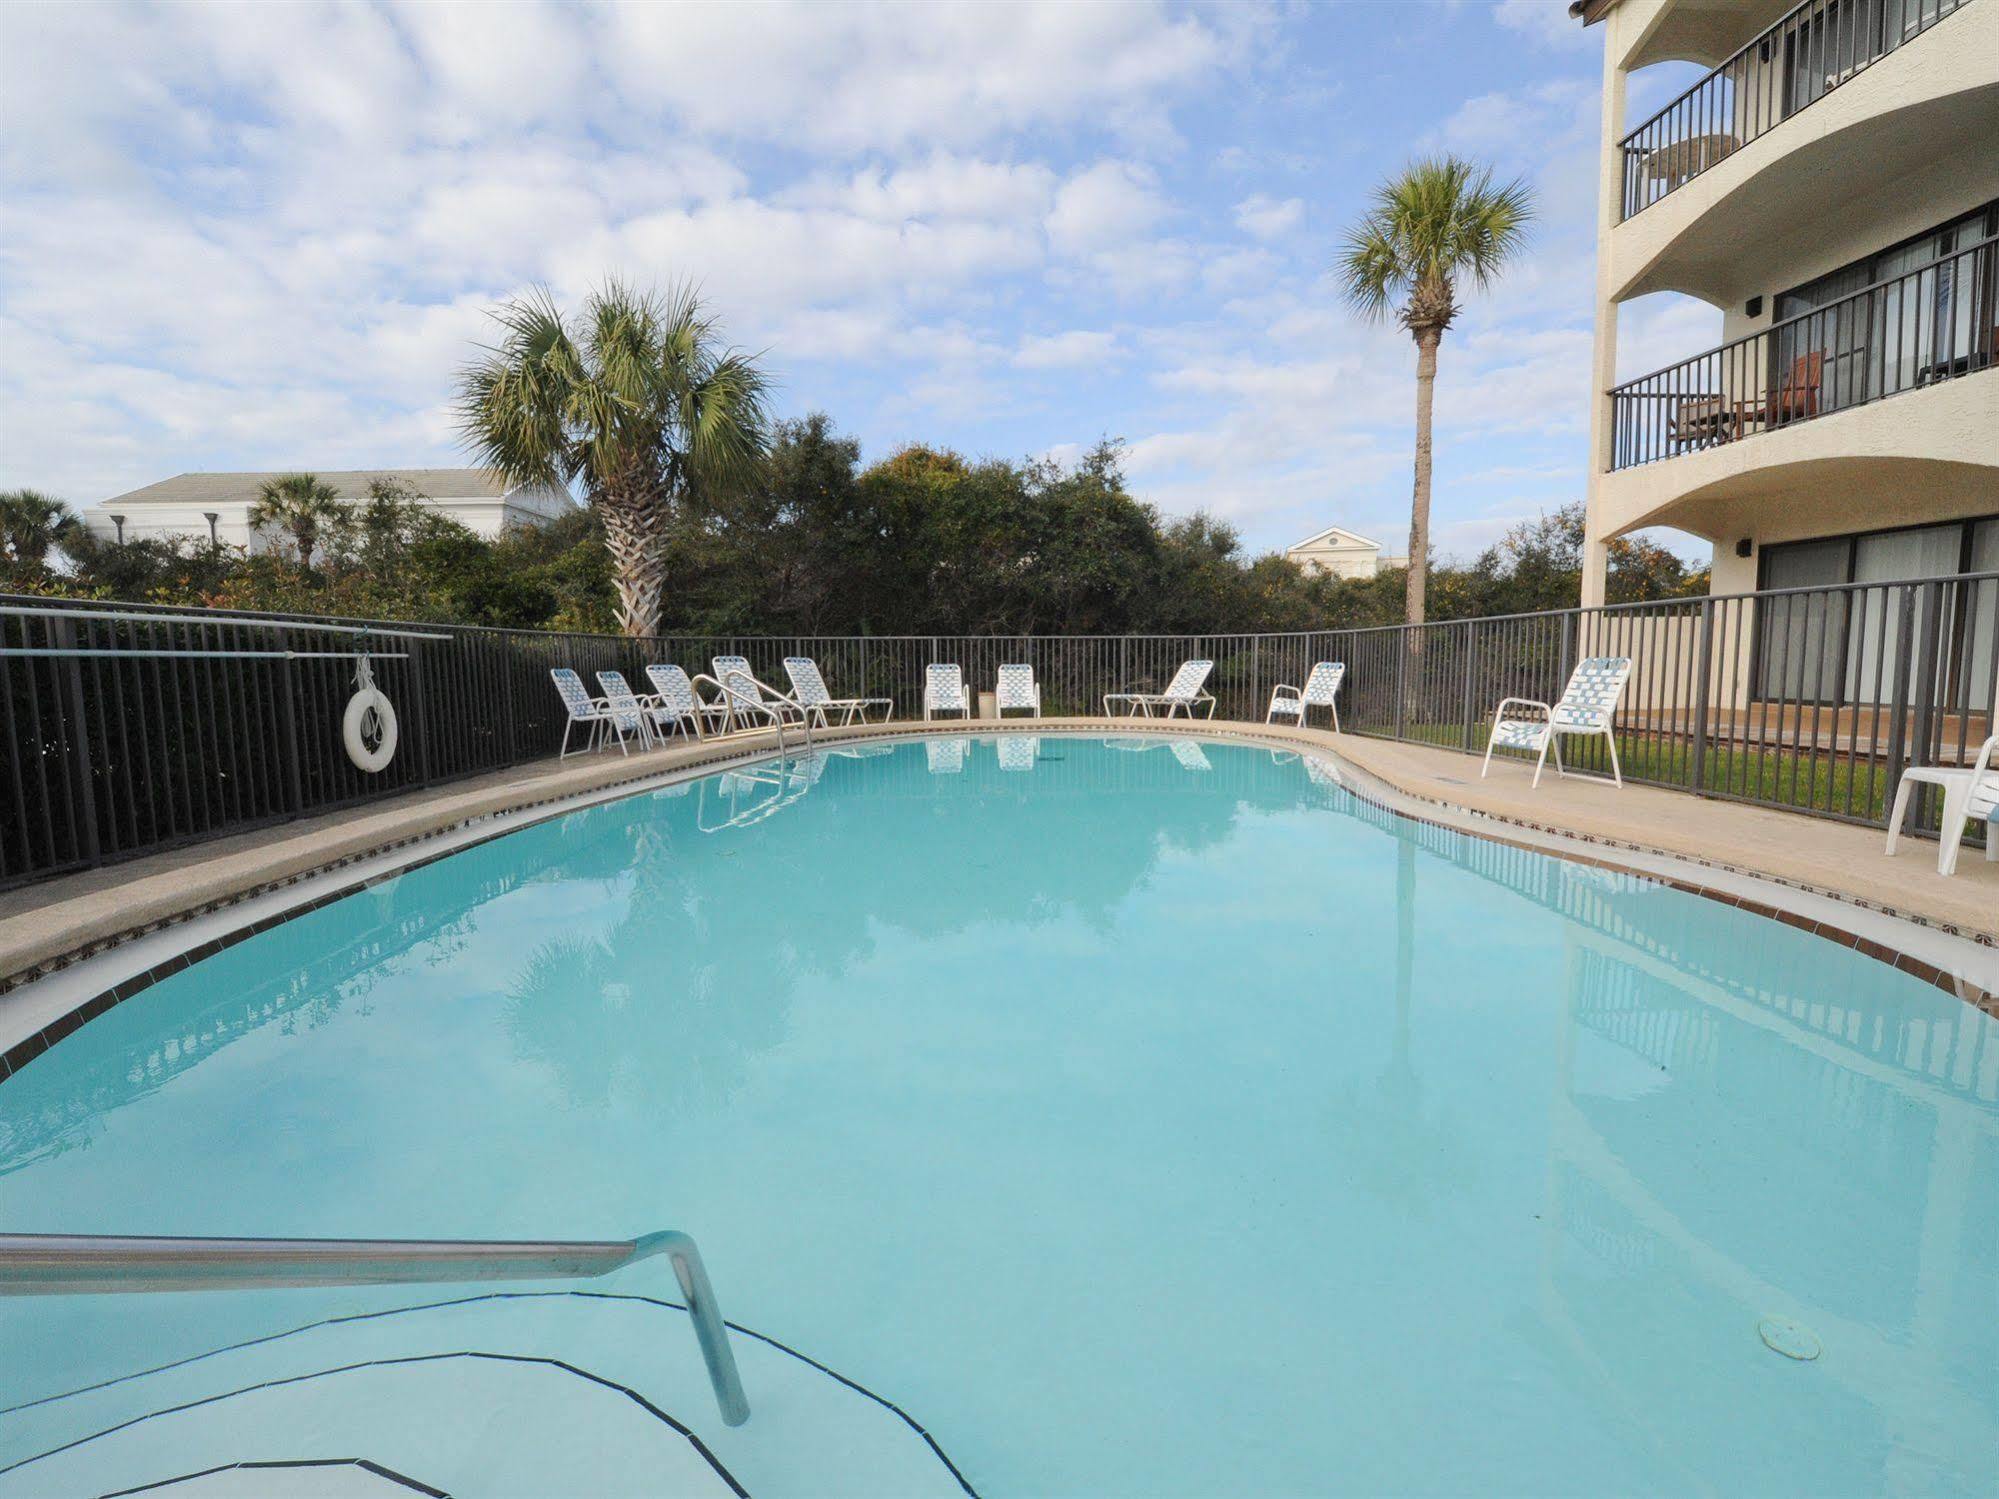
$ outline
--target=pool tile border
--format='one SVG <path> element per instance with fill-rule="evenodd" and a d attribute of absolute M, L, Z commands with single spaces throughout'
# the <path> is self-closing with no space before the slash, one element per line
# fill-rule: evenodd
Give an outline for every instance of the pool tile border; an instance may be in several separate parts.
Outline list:
<path fill-rule="evenodd" d="M 1990 938 L 1749 869 L 1462 807 L 1432 796 L 1403 790 L 1371 770 L 1339 761 L 1337 748 L 1259 732 L 1260 726 L 1196 728 L 1164 720 L 1117 722 L 1111 730 L 1082 726 L 1048 727 L 1034 720 L 870 725 L 867 733 L 843 734 L 836 744 L 876 738 L 920 738 L 941 732 L 966 734 L 1027 733 L 1100 736 L 1104 733 L 1216 738 L 1316 757 L 1333 765 L 1347 794 L 1413 822 L 1667 887 L 1781 922 L 1859 952 L 1999 1019 L 1999 993 L 1948 972 L 1936 965 L 1842 927 L 1728 892 L 1583 853 L 1559 850 L 1398 808 L 1352 785 L 1357 775 L 1387 785 L 1399 797 L 1474 819 L 1561 839 L 1684 862 L 1826 898 L 1990 946 Z M 191 947 L 91 997 L 0 1053 L 0 1082 L 89 1021 L 143 990 L 235 944 L 364 890 L 559 815 L 569 803 L 581 808 L 638 793 L 631 788 L 695 778 L 732 764 L 770 758 L 777 750 L 759 745 L 609 782 L 588 789 L 544 797 L 364 850 L 105 939 L 30 970 L 0 979 L 0 997 L 34 980 L 136 939 L 411 846 L 450 836 L 482 822 L 505 820 L 507 825 L 333 889 Z M 520 814 L 548 808 L 543 816 L 517 821 Z"/>

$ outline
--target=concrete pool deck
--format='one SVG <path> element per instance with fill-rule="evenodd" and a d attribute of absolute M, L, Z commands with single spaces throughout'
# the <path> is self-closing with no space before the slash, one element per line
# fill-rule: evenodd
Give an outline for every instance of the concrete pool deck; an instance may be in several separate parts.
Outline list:
<path fill-rule="evenodd" d="M 1548 835 L 1578 836 L 1596 845 L 1596 858 L 1647 874 L 1659 866 L 1638 855 L 1672 856 L 1716 871 L 1712 880 L 1683 864 L 1670 877 L 1720 891 L 1732 876 L 1755 876 L 1847 905 L 1866 920 L 1818 917 L 1867 938 L 1884 913 L 1985 945 L 1990 967 L 1974 956 L 1972 980 L 1989 991 L 1999 985 L 1999 865 L 1968 848 L 1950 879 L 1937 874 L 1935 844 L 1907 839 L 1894 859 L 1884 855 L 1880 830 L 1660 789 L 1545 776 L 1538 790 L 1524 761 L 1497 761 L 1483 782 L 1475 755 L 1318 730 L 1226 721 L 1073 719 L 878 724 L 817 732 L 821 746 L 910 733 L 998 732 L 1171 733 L 1246 739 L 1268 746 L 1323 751 L 1453 822 L 1475 813 L 1476 831 L 1550 848 Z M 611 795 L 677 773 L 741 763 L 770 754 L 776 741 L 767 731 L 623 756 L 609 753 L 540 762 L 65 876 L 0 894 L 0 989 L 12 988 L 121 943 L 186 919 L 261 899 L 283 901 L 286 887 L 351 866 L 384 865 L 432 852 L 409 846 L 435 838 L 438 848 L 500 833 L 565 808 L 574 798 Z"/>

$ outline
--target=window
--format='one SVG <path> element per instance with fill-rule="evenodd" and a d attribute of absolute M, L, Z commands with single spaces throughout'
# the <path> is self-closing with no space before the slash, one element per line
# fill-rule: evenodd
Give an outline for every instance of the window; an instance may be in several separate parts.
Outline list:
<path fill-rule="evenodd" d="M 1894 584 L 1999 571 L 1999 516 L 1777 545 L 1762 551 L 1760 585 L 1764 590 L 1823 589 L 1762 600 L 1757 611 L 1757 696 L 1815 703 L 1869 704 L 1890 702 L 1919 654 L 1917 638 L 1904 639 L 1904 614 L 1912 589 L 1896 586 L 1841 591 L 1838 584 Z M 1989 579 L 1947 588 L 1936 601 L 1945 614 L 1937 663 L 1942 699 L 1949 707 L 1984 713 L 1993 705 L 1995 636 L 1999 634 L 1999 580 Z"/>

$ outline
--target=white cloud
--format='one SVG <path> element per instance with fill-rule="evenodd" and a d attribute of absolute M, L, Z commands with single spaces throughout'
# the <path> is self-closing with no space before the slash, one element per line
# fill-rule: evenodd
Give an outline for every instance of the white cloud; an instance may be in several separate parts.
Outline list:
<path fill-rule="evenodd" d="M 1571 16 L 1568 10 L 1568 0 L 1500 0 L 1494 9 L 1494 18 L 1500 25 L 1527 35 L 1543 46 L 1563 50 L 1578 50 L 1598 43 L 1597 33 L 1585 28 L 1580 18 Z"/>
<path fill-rule="evenodd" d="M 1274 238 L 1294 228 L 1303 220 L 1304 200 L 1295 197 L 1280 200 L 1258 193 L 1235 205 L 1235 220 L 1239 228 L 1259 239 Z"/>
<path fill-rule="evenodd" d="M 1014 365 L 1027 369 L 1053 369 L 1079 367 L 1104 367 L 1119 355 L 1119 344 L 1114 332 L 1093 330 L 1071 330 L 1053 335 L 1030 335 L 1023 338 L 1013 358 Z"/>
<path fill-rule="evenodd" d="M 1147 232 L 1166 213 L 1166 205 L 1156 188 L 1156 173 L 1143 165 L 1106 159 L 1074 175 L 1061 185 L 1045 221 L 1049 240 L 1058 253 L 1075 256 L 1119 248 Z"/>

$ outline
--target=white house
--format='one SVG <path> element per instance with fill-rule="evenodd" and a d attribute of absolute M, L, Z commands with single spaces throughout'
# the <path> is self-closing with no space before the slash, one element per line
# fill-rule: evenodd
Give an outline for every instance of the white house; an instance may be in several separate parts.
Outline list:
<path fill-rule="evenodd" d="M 1382 568 L 1407 566 L 1407 557 L 1382 555 L 1379 543 L 1334 525 L 1287 548 L 1286 557 L 1309 572 L 1327 573 L 1342 578 L 1367 578 L 1375 576 Z"/>
<path fill-rule="evenodd" d="M 134 540 L 183 535 L 262 552 L 271 544 L 269 536 L 253 532 L 248 517 L 264 484 L 282 475 L 275 472 L 185 473 L 109 499 L 86 509 L 83 518 L 92 533 L 110 539 Z M 575 502 L 564 491 L 513 486 L 484 468 L 315 472 L 344 502 L 364 502 L 372 480 L 398 481 L 416 491 L 422 503 L 486 538 L 495 538 L 510 525 L 541 525 L 570 509 Z"/>

